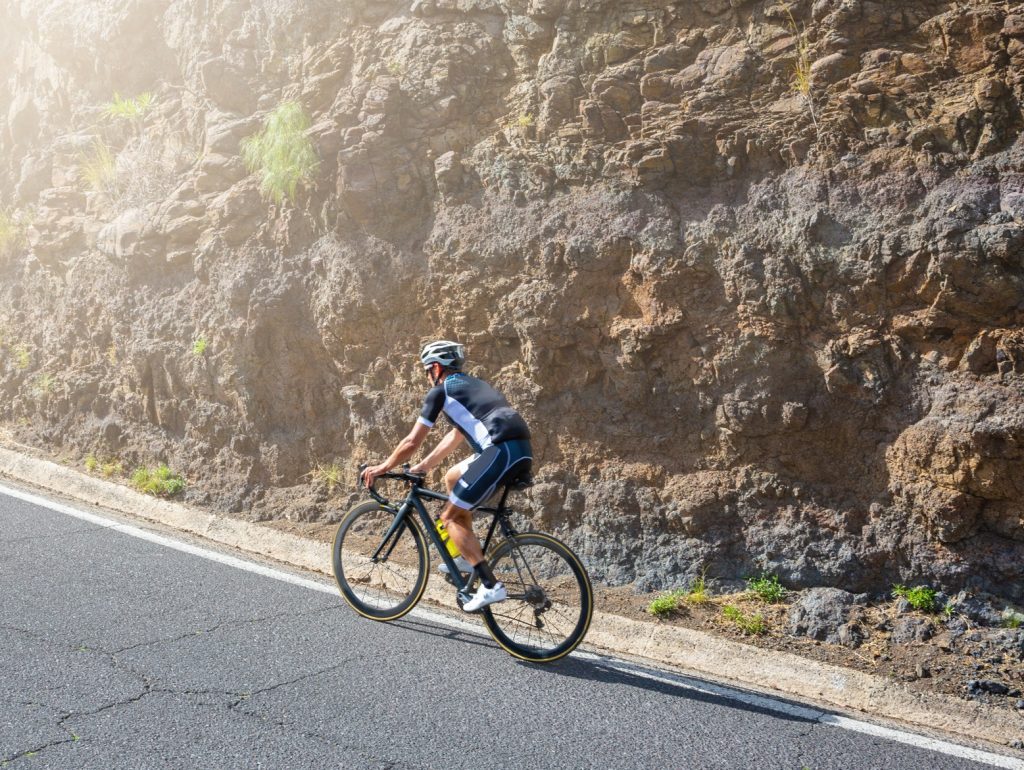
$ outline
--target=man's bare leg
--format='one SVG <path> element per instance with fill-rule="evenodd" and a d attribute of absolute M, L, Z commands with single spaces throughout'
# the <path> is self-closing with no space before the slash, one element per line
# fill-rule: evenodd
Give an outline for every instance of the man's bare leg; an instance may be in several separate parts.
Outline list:
<path fill-rule="evenodd" d="M 441 518 L 444 523 L 452 541 L 466 560 L 472 565 L 477 566 L 484 558 L 479 540 L 472 529 L 472 521 L 471 512 L 458 507 L 449 501 L 445 506 L 441 514 Z"/>

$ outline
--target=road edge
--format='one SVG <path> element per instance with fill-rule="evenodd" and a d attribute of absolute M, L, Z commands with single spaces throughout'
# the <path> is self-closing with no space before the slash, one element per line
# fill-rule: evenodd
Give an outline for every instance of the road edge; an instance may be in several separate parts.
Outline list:
<path fill-rule="evenodd" d="M 786 652 L 771 652 L 699 631 L 667 625 L 654 620 L 642 621 L 596 611 L 585 644 L 607 652 L 639 657 L 653 662 L 776 693 L 807 699 L 838 708 L 1001 746 L 1007 752 L 1010 741 L 1024 738 L 1024 716 L 939 694 L 915 692 L 901 684 L 878 676 L 815 661 Z M 39 487 L 82 502 L 148 520 L 225 545 L 313 572 L 332 575 L 330 547 L 325 543 L 258 524 L 195 509 L 183 504 L 149 497 L 114 482 L 100 479 L 44 459 L 0 446 L 0 476 Z M 428 597 L 447 605 L 448 594 L 439 589 L 428 592 Z"/>

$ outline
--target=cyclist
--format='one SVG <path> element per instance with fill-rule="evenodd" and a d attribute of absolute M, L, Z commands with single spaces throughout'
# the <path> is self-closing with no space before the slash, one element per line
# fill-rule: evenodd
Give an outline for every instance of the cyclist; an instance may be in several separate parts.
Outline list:
<path fill-rule="evenodd" d="M 475 454 L 450 469 L 444 478 L 450 495 L 440 517 L 463 558 L 457 565 L 466 571 L 475 568 L 481 580 L 481 588 L 462 606 L 466 612 L 476 612 L 491 604 L 506 600 L 507 594 L 504 585 L 496 580 L 484 557 L 479 541 L 472 529 L 471 510 L 486 501 L 501 482 L 528 475 L 532 465 L 529 427 L 502 395 L 487 383 L 462 371 L 465 360 L 465 347 L 457 342 L 441 340 L 428 343 L 421 350 L 420 361 L 431 384 L 420 416 L 410 432 L 398 445 L 384 463 L 366 468 L 361 476 L 368 487 L 376 478 L 409 459 L 418 449 L 441 414 L 454 426 L 430 453 L 410 470 L 419 473 L 430 471 L 465 441 Z"/>

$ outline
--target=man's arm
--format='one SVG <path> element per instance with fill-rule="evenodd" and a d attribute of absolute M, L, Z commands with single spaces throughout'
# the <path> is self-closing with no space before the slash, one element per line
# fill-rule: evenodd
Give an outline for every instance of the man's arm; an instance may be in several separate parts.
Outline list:
<path fill-rule="evenodd" d="M 419 447 L 429 432 L 431 428 L 418 421 L 409 433 L 398 445 L 384 463 L 366 468 L 361 477 L 364 484 L 369 487 L 375 479 L 411 457 Z"/>
<path fill-rule="evenodd" d="M 457 429 L 452 429 L 425 458 L 410 469 L 413 473 L 426 473 L 433 469 L 464 441 L 462 434 Z"/>

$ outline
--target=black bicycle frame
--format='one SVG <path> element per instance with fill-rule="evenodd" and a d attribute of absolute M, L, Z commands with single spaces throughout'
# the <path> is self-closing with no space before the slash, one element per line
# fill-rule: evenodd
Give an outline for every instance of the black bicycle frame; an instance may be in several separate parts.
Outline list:
<path fill-rule="evenodd" d="M 422 502 L 422 498 L 440 501 L 448 501 L 447 495 L 414 484 L 402 504 L 396 509 L 387 503 L 386 508 L 395 511 L 395 517 L 372 557 L 374 562 L 382 556 L 386 559 L 398 542 L 396 535 L 403 525 L 414 526 L 406 522 L 411 509 L 415 509 L 418 514 L 424 530 L 448 568 L 450 577 L 460 591 L 467 591 L 475 577 L 475 571 L 464 580 L 459 570 L 436 529 L 435 522 Z M 503 532 L 506 537 L 516 534 L 505 516 L 505 502 L 510 489 L 506 487 L 497 508 L 483 507 L 475 509 L 480 512 L 494 514 L 481 550 L 486 553 L 500 520 Z"/>

